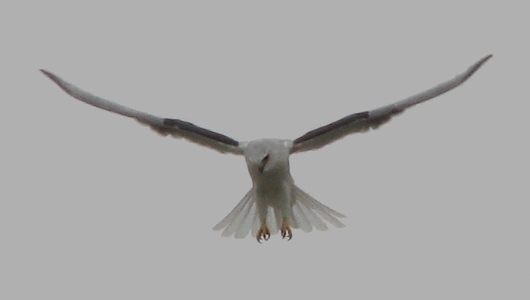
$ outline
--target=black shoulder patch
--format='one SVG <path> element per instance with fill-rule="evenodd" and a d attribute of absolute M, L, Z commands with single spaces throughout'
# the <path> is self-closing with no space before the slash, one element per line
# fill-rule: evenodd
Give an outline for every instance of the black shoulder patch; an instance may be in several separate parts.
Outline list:
<path fill-rule="evenodd" d="M 164 119 L 162 124 L 169 129 L 176 129 L 180 130 L 185 131 L 206 137 L 231 146 L 238 146 L 239 142 L 231 138 L 224 135 L 198 126 L 192 123 L 177 119 L 168 119 Z"/>
<path fill-rule="evenodd" d="M 355 113 L 347 116 L 339 120 L 318 128 L 308 132 L 302 136 L 298 138 L 293 141 L 294 144 L 299 144 L 319 136 L 330 132 L 342 127 L 359 121 L 365 119 L 369 117 L 369 111 L 363 111 L 365 112 Z"/>

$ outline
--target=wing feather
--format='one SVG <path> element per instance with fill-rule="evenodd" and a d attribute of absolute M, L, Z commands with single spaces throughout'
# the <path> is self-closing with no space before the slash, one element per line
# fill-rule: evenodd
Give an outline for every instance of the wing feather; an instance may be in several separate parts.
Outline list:
<path fill-rule="evenodd" d="M 489 55 L 481 59 L 470 67 L 464 72 L 451 79 L 437 85 L 429 89 L 394 103 L 370 111 L 366 111 L 349 115 L 339 120 L 313 130 L 306 133 L 293 141 L 293 145 L 290 153 L 294 153 L 318 149 L 353 133 L 365 132 L 371 129 L 375 129 L 391 120 L 395 116 L 401 113 L 408 108 L 420 103 L 436 97 L 453 89 L 465 82 L 470 77 L 488 60 L 493 56 Z"/>
<path fill-rule="evenodd" d="M 40 71 L 53 81 L 64 91 L 71 96 L 85 103 L 117 114 L 135 119 L 139 122 L 150 127 L 158 133 L 164 136 L 170 135 L 176 138 L 183 138 L 195 143 L 218 151 L 222 153 L 230 153 L 240 155 L 244 153 L 239 142 L 227 136 L 198 126 L 188 122 L 177 119 L 162 118 L 130 108 L 110 101 L 92 94 L 66 81 L 60 77 L 48 71 L 40 69 Z"/>

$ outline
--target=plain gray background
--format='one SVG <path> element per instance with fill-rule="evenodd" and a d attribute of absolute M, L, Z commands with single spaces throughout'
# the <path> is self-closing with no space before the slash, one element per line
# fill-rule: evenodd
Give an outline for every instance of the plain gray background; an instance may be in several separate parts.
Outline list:
<path fill-rule="evenodd" d="M 528 15 L 522 1 L 456 1 L 427 3 L 420 1 L 204 1 L 131 3 L 124 1 L 35 1 L 1 4 L 0 25 L 2 36 L 0 79 L 2 155 L 0 205 L 0 299 L 285 299 L 530 299 L 528 156 Z M 181 140 L 160 137 L 133 121 L 88 106 L 72 99 L 36 70 L 46 68 L 89 91 L 125 105 L 162 116 L 180 118 L 244 141 L 262 137 L 292 138 L 351 113 L 378 107 L 416 93 L 454 76 L 490 52 L 495 56 L 466 83 L 448 94 L 406 112 L 377 131 L 351 136 L 320 150 L 296 155 L 290 161 L 295 182 L 318 200 L 347 215 L 345 228 L 307 234 L 296 230 L 290 243 L 275 236 L 261 246 L 253 239 L 226 239 L 210 229 L 240 201 L 251 184 L 243 158 L 219 154 Z"/>

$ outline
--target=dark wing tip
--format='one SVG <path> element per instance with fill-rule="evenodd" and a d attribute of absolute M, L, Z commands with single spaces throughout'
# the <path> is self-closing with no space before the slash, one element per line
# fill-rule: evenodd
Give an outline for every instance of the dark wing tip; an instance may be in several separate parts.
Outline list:
<path fill-rule="evenodd" d="M 52 78 L 55 76 L 50 72 L 48 71 L 43 69 L 39 69 L 40 72 L 42 73 L 46 76 L 50 78 Z"/>
<path fill-rule="evenodd" d="M 44 69 L 40 69 L 38 70 L 51 80 L 55 82 L 57 84 L 61 86 L 60 82 L 64 81 L 63 80 L 53 73 L 48 71 Z"/>
<path fill-rule="evenodd" d="M 491 54 L 484 57 L 474 64 L 468 68 L 468 70 L 462 75 L 464 76 L 463 81 L 458 84 L 460 84 L 462 83 L 472 76 L 477 70 L 481 68 L 483 64 L 487 62 L 492 56 L 492 54 Z"/>
<path fill-rule="evenodd" d="M 486 62 L 494 55 L 490 54 L 480 60 L 474 65 L 471 67 L 473 71 L 471 72 L 473 73 L 477 70 Z"/>
<path fill-rule="evenodd" d="M 476 64 L 480 66 L 490 59 L 492 58 L 493 54 L 490 54 L 486 56 L 480 60 L 480 61 Z"/>

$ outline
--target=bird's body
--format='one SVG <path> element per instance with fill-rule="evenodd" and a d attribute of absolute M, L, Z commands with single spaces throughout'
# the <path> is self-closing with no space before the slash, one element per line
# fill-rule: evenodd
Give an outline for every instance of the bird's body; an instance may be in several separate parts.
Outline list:
<path fill-rule="evenodd" d="M 293 143 L 289 140 L 271 139 L 260 139 L 249 142 L 244 145 L 244 155 L 253 186 L 237 207 L 224 219 L 214 227 L 215 231 L 224 229 L 223 236 L 245 237 L 250 231 L 259 241 L 263 239 L 267 240 L 272 233 L 280 232 L 283 237 L 292 238 L 291 227 L 308 232 L 314 227 L 320 230 L 326 230 L 327 226 L 323 219 L 338 227 L 345 226 L 337 219 L 345 216 L 327 207 L 308 195 L 295 185 L 289 169 L 289 159 Z"/>
<path fill-rule="evenodd" d="M 291 237 L 291 233 L 288 233 L 286 229 L 294 218 L 292 209 L 294 204 L 294 181 L 290 173 L 289 164 L 289 149 L 286 141 L 275 139 L 261 139 L 252 141 L 248 144 L 244 153 L 249 173 L 252 179 L 255 196 L 256 214 L 259 220 L 265 220 L 265 222 L 259 222 L 260 225 L 255 234 L 259 240 L 262 238 L 267 239 L 270 235 L 268 228 L 272 228 L 272 232 L 277 232 L 276 228 L 280 228 L 282 235 Z M 269 214 L 269 208 L 271 211 L 271 217 L 267 218 Z M 274 214 L 274 220 L 271 219 Z"/>
<path fill-rule="evenodd" d="M 345 216 L 319 202 L 296 186 L 290 173 L 289 158 L 291 154 L 320 148 L 352 133 L 365 132 L 377 128 L 410 107 L 433 98 L 453 89 L 464 82 L 480 68 L 492 55 L 483 58 L 459 75 L 430 89 L 389 105 L 372 110 L 349 115 L 339 120 L 310 131 L 294 140 L 269 139 L 260 139 L 247 142 L 240 142 L 229 137 L 178 119 L 161 118 L 123 106 L 91 94 L 67 82 L 53 73 L 40 70 L 66 92 L 75 98 L 93 106 L 135 119 L 141 123 L 149 126 L 158 133 L 188 140 L 223 153 L 230 153 L 244 156 L 253 185 L 249 191 L 230 213 L 214 227 L 214 230 L 223 230 L 222 235 L 243 238 L 251 231 L 258 241 L 267 240 L 271 234 L 280 232 L 283 237 L 292 238 L 292 228 L 308 232 L 315 228 L 322 231 L 328 228 L 326 222 L 338 227 L 345 226 L 337 219 Z"/>
<path fill-rule="evenodd" d="M 281 217 L 279 219 L 292 217 L 292 213 L 291 208 L 293 204 L 293 187 L 294 181 L 290 173 L 289 164 L 289 149 L 286 141 L 275 139 L 262 139 L 251 141 L 247 146 L 244 152 L 245 158 L 250 176 L 252 180 L 256 195 L 257 212 L 261 220 L 267 218 L 267 211 L 268 207 L 272 207 L 276 215 Z"/>

